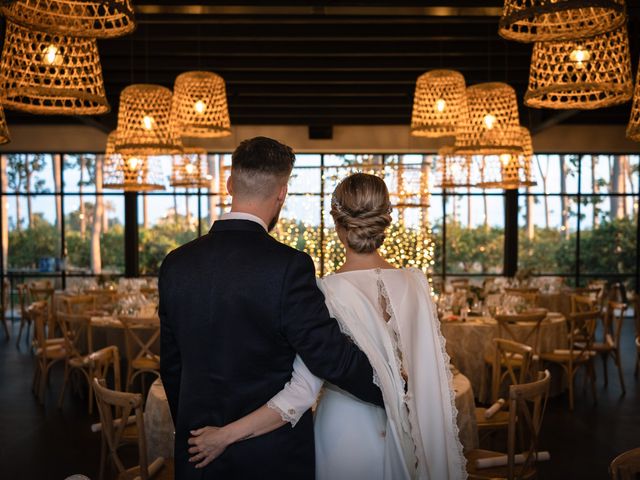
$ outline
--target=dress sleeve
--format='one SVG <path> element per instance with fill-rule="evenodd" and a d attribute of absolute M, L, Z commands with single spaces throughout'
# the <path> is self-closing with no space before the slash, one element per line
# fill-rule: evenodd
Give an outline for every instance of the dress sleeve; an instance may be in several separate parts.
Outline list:
<path fill-rule="evenodd" d="M 293 371 L 291 380 L 286 384 L 282 390 L 269 400 L 267 406 L 280 414 L 283 420 L 290 423 L 293 428 L 303 414 L 315 403 L 323 383 L 323 380 L 317 377 L 310 372 L 300 357 L 296 355 L 293 365 Z"/>

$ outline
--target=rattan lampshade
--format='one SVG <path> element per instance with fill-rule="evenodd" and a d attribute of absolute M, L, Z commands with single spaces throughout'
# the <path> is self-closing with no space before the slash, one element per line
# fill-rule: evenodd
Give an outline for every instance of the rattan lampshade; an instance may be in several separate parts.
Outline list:
<path fill-rule="evenodd" d="M 3 144 L 9 143 L 11 140 L 4 112 L 4 108 L 0 107 L 0 145 Z"/>
<path fill-rule="evenodd" d="M 569 40 L 589 37 L 611 31 L 623 25 L 626 18 L 624 0 L 505 0 L 502 18 L 499 23 L 499 34 L 504 38 L 523 42 Z"/>
<path fill-rule="evenodd" d="M 225 83 L 222 77 L 212 72 L 200 71 L 193 71 L 180 74 L 176 79 L 174 87 L 173 106 L 173 124 L 180 136 L 206 138 L 214 138 L 227 136 L 231 134 Z"/>
<path fill-rule="evenodd" d="M 520 139 L 523 150 L 521 154 L 507 154 L 487 156 L 482 158 L 480 169 L 481 180 L 477 186 L 481 188 L 498 188 L 508 190 L 528 186 L 532 186 L 536 184 L 533 178 L 531 165 L 533 160 L 533 148 L 531 136 L 529 130 L 524 127 L 520 127 Z"/>
<path fill-rule="evenodd" d="M 458 135 L 459 125 L 467 121 L 466 85 L 463 75 L 456 71 L 448 70 L 435 70 L 425 73 L 417 79 L 415 91 L 411 127 L 411 134 L 415 136 L 422 136 L 431 138 L 452 136 Z"/>
<path fill-rule="evenodd" d="M 505 83 L 491 82 L 474 85 L 467 88 L 468 121 L 462 124 L 460 134 L 456 137 L 455 153 L 459 155 L 490 155 L 508 153 L 518 154 L 522 151 L 519 128 L 519 118 L 516 94 L 513 88 Z"/>
<path fill-rule="evenodd" d="M 631 112 L 629 121 L 626 132 L 626 136 L 631 140 L 636 141 L 640 141 L 640 65 L 639 67 L 639 71 L 636 77 L 636 81 Z"/>
<path fill-rule="evenodd" d="M 172 173 L 170 179 L 170 185 L 174 187 L 195 188 L 209 188 L 212 177 L 208 174 L 207 157 L 207 153 L 204 148 L 192 147 L 185 147 L 183 153 L 179 155 L 175 155 L 173 161 Z"/>
<path fill-rule="evenodd" d="M 150 84 L 135 84 L 127 87 L 121 91 L 118 118 L 118 135 L 116 139 L 116 151 L 124 155 L 160 155 L 181 153 L 183 148 L 175 130 L 171 126 L 171 113 L 172 95 L 171 90 L 162 86 Z"/>
<path fill-rule="evenodd" d="M 59 34 L 80 37 L 111 38 L 130 33 L 135 29 L 134 11 L 130 0 L 21 0 L 9 2 L 5 0 L 2 4 L 2 13 L 13 22 L 23 26 L 52 34 Z"/>
<path fill-rule="evenodd" d="M 40 114 L 88 115 L 105 113 L 110 110 L 105 94 L 101 66 L 96 41 L 92 39 L 81 39 L 69 36 L 53 35 L 31 30 L 7 21 L 7 26 L 0 66 L 0 97 L 4 107 Z"/>
<path fill-rule="evenodd" d="M 633 86 L 627 29 L 624 27 L 608 33 L 582 40 L 554 42 L 541 42 L 534 45 L 531 64 L 528 89 L 525 95 L 525 104 L 531 107 L 557 109 L 592 109 L 606 107 L 626 102 L 632 97 Z"/>
<path fill-rule="evenodd" d="M 480 179 L 479 176 L 478 164 L 474 160 L 471 155 L 460 155 L 456 154 L 453 147 L 447 146 L 442 148 L 438 151 L 437 170 L 435 185 L 444 188 L 470 187 L 475 186 Z"/>
<path fill-rule="evenodd" d="M 144 191 L 165 190 L 160 159 L 158 158 L 144 155 L 124 156 L 115 151 L 115 145 L 117 141 L 118 131 L 113 131 L 108 135 L 105 155 L 104 166 L 103 187 L 107 189 L 114 189 L 128 191 Z"/>

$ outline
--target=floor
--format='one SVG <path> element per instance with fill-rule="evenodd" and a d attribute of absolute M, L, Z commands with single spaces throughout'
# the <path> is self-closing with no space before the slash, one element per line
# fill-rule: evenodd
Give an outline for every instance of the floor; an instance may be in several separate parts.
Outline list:
<path fill-rule="evenodd" d="M 22 341 L 19 350 L 15 343 L 17 324 L 13 324 L 11 341 L 5 341 L 4 333 L 0 331 L 0 479 L 43 479 L 61 480 L 72 474 L 80 473 L 97 480 L 100 445 L 99 435 L 90 432 L 90 425 L 97 420 L 97 412 L 91 418 L 82 397 L 67 393 L 63 409 L 57 409 L 57 397 L 61 386 L 62 368 L 55 368 L 44 406 L 40 406 L 31 392 L 33 359 Z M 629 319 L 623 331 L 623 356 L 627 393 L 622 397 L 616 372 L 609 363 L 610 380 L 608 389 L 604 389 L 601 363 L 597 364 L 598 386 L 598 402 L 595 406 L 589 393 L 578 388 L 575 412 L 568 413 L 566 394 L 550 399 L 544 420 L 541 449 L 551 451 L 551 461 L 539 464 L 539 478 L 552 480 L 581 479 L 608 479 L 607 469 L 611 459 L 623 451 L 640 446 L 640 382 L 632 376 L 635 348 L 633 341 L 633 321 Z M 576 385 L 582 386 L 580 377 Z"/>

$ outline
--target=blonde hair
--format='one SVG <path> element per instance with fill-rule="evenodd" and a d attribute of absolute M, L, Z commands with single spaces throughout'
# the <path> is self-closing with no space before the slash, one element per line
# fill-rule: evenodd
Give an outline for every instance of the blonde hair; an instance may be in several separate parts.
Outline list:
<path fill-rule="evenodd" d="M 386 235 L 385 230 L 391 223 L 391 207 L 388 190 L 384 181 L 375 175 L 356 173 L 344 179 L 336 188 L 333 194 L 331 207 L 331 214 L 337 227 L 342 227 L 346 232 L 346 242 L 349 247 L 358 253 L 370 253 L 378 249 L 383 243 Z"/>

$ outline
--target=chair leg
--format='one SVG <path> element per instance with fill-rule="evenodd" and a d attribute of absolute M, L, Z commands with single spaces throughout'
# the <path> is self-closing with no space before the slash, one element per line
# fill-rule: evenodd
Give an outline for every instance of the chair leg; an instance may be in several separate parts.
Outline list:
<path fill-rule="evenodd" d="M 25 322 L 24 318 L 21 317 L 20 325 L 18 335 L 16 341 L 16 346 L 19 346 L 19 344 L 22 334 Z"/>
<path fill-rule="evenodd" d="M 101 452 L 100 463 L 99 480 L 103 480 L 104 478 L 104 473 L 107 453 L 105 440 L 103 435 L 101 431 Z"/>
<path fill-rule="evenodd" d="M 604 380 L 604 386 L 607 387 L 608 385 L 608 371 L 607 367 L 608 359 L 608 353 L 602 353 L 600 356 L 602 360 L 603 364 Z"/>
<path fill-rule="evenodd" d="M 67 362 L 65 362 L 65 367 L 63 385 L 59 396 L 58 403 L 58 408 L 62 408 L 64 399 L 65 390 L 69 380 L 70 372 L 69 366 Z"/>
<path fill-rule="evenodd" d="M 620 352 L 616 350 L 615 355 L 615 360 L 618 370 L 620 381 L 620 383 L 622 390 L 624 396 L 626 393 L 626 389 L 624 381 L 624 377 L 621 363 Z"/>
<path fill-rule="evenodd" d="M 7 320 L 3 314 L 1 319 L 4 330 L 6 337 L 6 339 L 4 340 L 9 341 L 10 339 L 10 333 L 7 324 Z"/>

